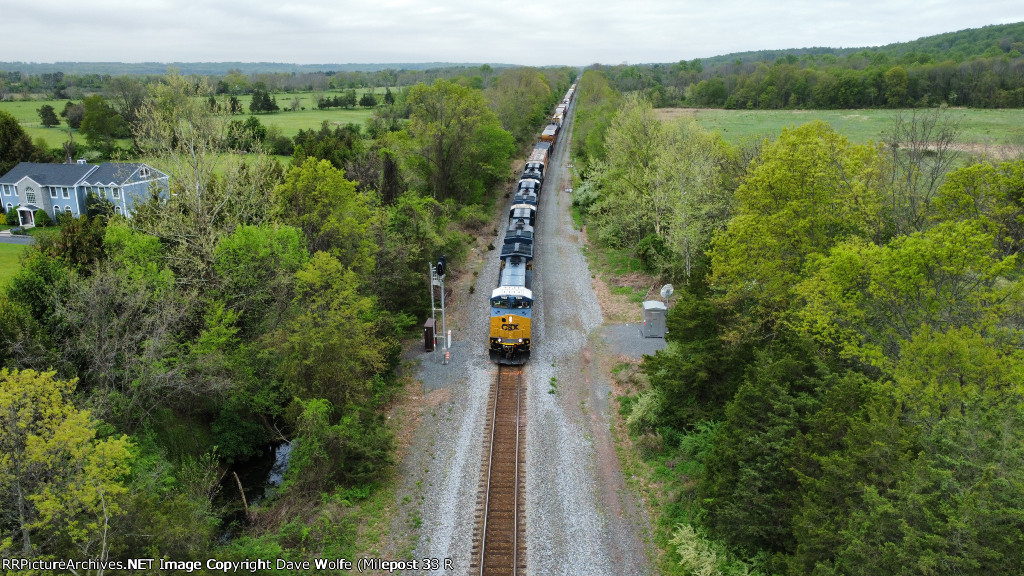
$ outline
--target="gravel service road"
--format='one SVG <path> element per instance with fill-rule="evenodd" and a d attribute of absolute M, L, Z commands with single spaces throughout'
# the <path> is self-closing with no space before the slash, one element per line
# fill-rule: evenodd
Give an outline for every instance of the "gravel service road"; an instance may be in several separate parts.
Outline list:
<path fill-rule="evenodd" d="M 650 526 L 640 499 L 628 488 L 622 475 L 610 430 L 611 412 L 610 358 L 622 344 L 630 348 L 628 355 L 650 353 L 664 342 L 618 342 L 636 331 L 635 325 L 619 331 L 605 327 L 583 250 L 583 239 L 570 218 L 567 167 L 571 114 L 547 169 L 538 217 L 533 290 L 539 305 L 533 310 L 533 356 L 523 370 L 526 383 L 526 574 L 539 575 L 635 576 L 652 574 L 647 544 Z M 423 401 L 430 404 L 421 414 L 406 455 L 400 466 L 402 507 L 407 513 L 393 522 L 393 530 L 419 530 L 412 558 L 451 559 L 455 569 L 427 574 L 469 574 L 479 493 L 486 403 L 497 370 L 487 356 L 488 299 L 498 277 L 498 252 L 481 252 L 472 295 L 467 281 L 450 304 L 447 322 L 455 340 L 449 365 L 440 364 L 443 353 L 417 353 L 415 377 L 423 382 Z M 505 228 L 508 201 L 503 201 L 498 235 L 492 242 L 498 247 Z"/>

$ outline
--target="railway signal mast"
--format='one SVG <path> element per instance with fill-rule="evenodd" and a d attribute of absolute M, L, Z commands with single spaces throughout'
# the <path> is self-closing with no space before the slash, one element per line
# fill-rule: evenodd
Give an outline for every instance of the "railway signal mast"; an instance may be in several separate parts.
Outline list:
<path fill-rule="evenodd" d="M 431 294 L 431 300 L 432 316 L 435 320 L 435 327 L 436 323 L 435 313 L 440 312 L 442 317 L 441 341 L 447 358 L 450 342 L 446 328 L 445 319 L 444 280 L 447 269 L 447 262 L 446 255 L 442 255 L 438 260 L 436 264 L 429 264 L 431 284 L 430 290 Z M 440 308 L 436 308 L 434 288 L 438 286 L 440 293 Z M 437 336 L 435 332 L 435 343 Z"/>

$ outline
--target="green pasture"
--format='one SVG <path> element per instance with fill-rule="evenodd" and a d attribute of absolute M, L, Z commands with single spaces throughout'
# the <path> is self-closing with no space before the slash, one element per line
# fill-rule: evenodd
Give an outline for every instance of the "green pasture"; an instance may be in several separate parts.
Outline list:
<path fill-rule="evenodd" d="M 10 279 L 15 275 L 20 268 L 21 264 L 21 258 L 28 245 L 18 244 L 0 243 L 0 288 L 5 287 Z"/>
<path fill-rule="evenodd" d="M 284 136 L 293 137 L 302 129 L 319 129 L 325 120 L 332 126 L 353 123 L 362 126 L 372 115 L 374 109 L 358 107 L 351 109 L 334 108 L 323 110 L 315 108 L 319 96 L 331 97 L 341 94 L 337 91 L 324 92 L 285 93 L 273 94 L 281 111 L 256 115 L 262 124 L 268 127 L 276 126 Z M 37 110 L 45 104 L 52 105 L 59 116 L 67 100 L 16 100 L 0 102 L 0 109 L 15 117 L 33 142 L 41 137 L 50 148 L 59 148 L 67 139 L 68 128 L 61 117 L 61 124 L 48 128 L 42 125 Z M 237 97 L 245 112 L 234 117 L 244 121 L 249 114 L 248 109 L 252 96 L 244 95 Z M 84 136 L 80 136 L 77 130 L 72 130 L 73 137 L 78 141 L 85 143 Z M 299 98 L 299 108 L 294 112 L 290 110 L 291 102 Z M 228 96 L 223 95 L 216 97 L 225 106 L 228 101 Z M 123 147 L 130 145 L 130 140 L 124 140 L 119 143 Z M 383 98 L 384 90 L 377 90 L 379 101 Z M 365 91 L 357 91 L 357 96 L 361 96 Z"/>
<path fill-rule="evenodd" d="M 733 110 L 711 109 L 657 109 L 659 116 L 667 121 L 686 117 L 693 118 L 705 129 L 720 132 L 727 142 L 736 144 L 751 138 L 765 137 L 779 134 L 783 128 L 801 125 L 817 120 L 822 120 L 853 143 L 865 143 L 869 141 L 880 141 L 884 133 L 890 129 L 896 116 L 901 113 L 906 117 L 913 114 L 913 110 Z M 961 134 L 959 140 L 964 143 L 991 145 L 1024 145 L 1024 109 L 976 109 L 954 108 L 947 111 L 960 123 Z"/>

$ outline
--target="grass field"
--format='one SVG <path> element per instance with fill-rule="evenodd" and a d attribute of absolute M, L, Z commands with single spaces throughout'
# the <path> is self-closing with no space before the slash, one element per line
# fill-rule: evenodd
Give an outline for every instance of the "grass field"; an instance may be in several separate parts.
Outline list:
<path fill-rule="evenodd" d="M 0 243 L 0 288 L 5 287 L 10 279 L 20 268 L 20 258 L 27 248 L 27 245 L 17 244 Z"/>
<path fill-rule="evenodd" d="M 655 110 L 666 121 L 692 116 L 703 128 L 720 132 L 728 142 L 735 144 L 753 137 L 762 137 L 779 134 L 784 127 L 796 126 L 821 119 L 854 143 L 865 143 L 869 141 L 880 141 L 884 133 L 891 128 L 894 119 L 901 111 L 906 117 L 912 111 L 882 110 L 761 110 L 748 111 L 712 109 L 687 109 L 673 108 Z M 1024 145 L 1024 109 L 973 109 L 955 108 L 948 110 L 960 124 L 961 132 L 960 141 L 966 143 L 993 146 L 1009 145 L 1019 147 Z"/>
<path fill-rule="evenodd" d="M 372 109 L 365 108 L 320 110 L 316 108 L 316 99 L 320 94 L 334 96 L 339 92 L 306 93 L 274 94 L 281 111 L 275 113 L 256 115 L 262 124 L 268 127 L 276 125 L 284 136 L 293 137 L 301 129 L 318 129 L 325 120 L 334 125 L 353 123 L 363 125 L 372 114 Z M 0 102 L 0 110 L 7 112 L 16 118 L 33 142 L 41 138 L 52 148 L 59 148 L 67 139 L 68 126 L 62 121 L 58 126 L 48 128 L 42 125 L 37 110 L 45 104 L 52 105 L 58 114 L 63 110 L 66 100 L 20 100 Z M 243 121 L 248 115 L 248 108 L 252 96 L 244 95 L 239 97 L 239 101 L 246 113 L 234 117 Z M 299 109 L 294 112 L 287 110 L 294 98 L 299 98 Z M 77 142 L 85 142 L 84 136 L 80 136 L 77 130 L 71 130 Z M 120 145 L 125 148 L 130 145 L 130 140 L 121 140 Z M 222 102 L 227 103 L 227 97 L 221 95 Z M 357 95 L 361 96 L 364 91 L 357 91 Z"/>

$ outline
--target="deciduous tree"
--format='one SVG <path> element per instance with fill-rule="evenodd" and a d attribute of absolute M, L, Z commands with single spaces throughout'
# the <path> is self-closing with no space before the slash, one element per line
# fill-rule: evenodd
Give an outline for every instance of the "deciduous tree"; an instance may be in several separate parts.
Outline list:
<path fill-rule="evenodd" d="M 4 111 L 0 111 L 0 174 L 5 174 L 21 161 L 36 161 L 39 153 L 15 117 Z"/>
<path fill-rule="evenodd" d="M 115 139 L 130 136 L 131 134 L 128 125 L 118 112 L 108 105 L 102 96 L 94 95 L 84 99 L 84 116 L 80 129 L 91 146 L 101 149 L 105 154 L 110 154 L 116 145 Z"/>
<path fill-rule="evenodd" d="M 131 458 L 129 442 L 125 436 L 97 439 L 97 424 L 88 411 L 77 410 L 70 400 L 76 382 L 55 379 L 54 372 L 12 371 L 0 369 L 0 502 L 0 521 L 9 537 L 0 539 L 0 549 L 11 555 L 34 557 L 49 555 L 75 554 L 104 561 L 109 558 L 111 522 L 122 513 L 126 490 L 121 481 L 127 472 Z"/>
<path fill-rule="evenodd" d="M 460 201 L 472 202 L 480 199 L 486 188 L 507 174 L 509 160 L 514 150 L 514 141 L 511 135 L 502 129 L 496 116 L 487 107 L 480 92 L 449 81 L 438 81 L 431 85 L 416 85 L 409 92 L 408 101 L 411 111 L 409 131 L 415 143 L 415 153 L 407 159 L 435 199 L 453 198 Z"/>
<path fill-rule="evenodd" d="M 59 124 L 60 122 L 52 105 L 46 104 L 37 110 L 41 120 L 41 123 L 46 127 L 51 127 Z"/>

